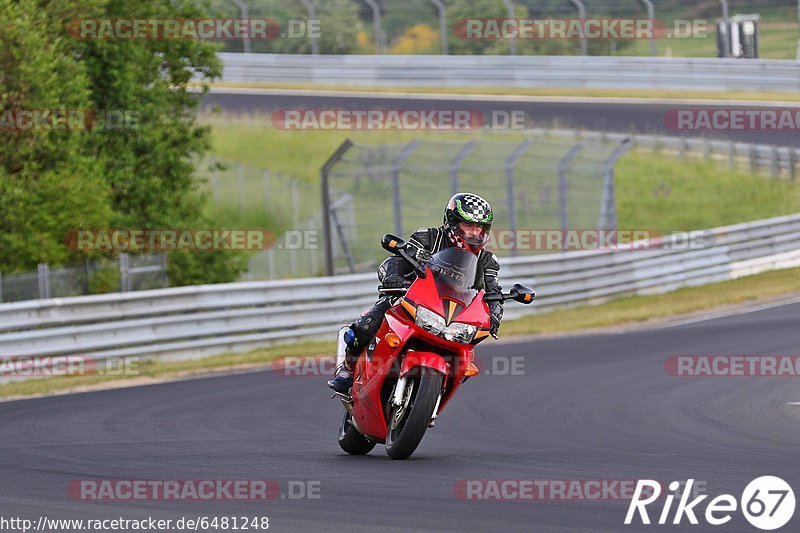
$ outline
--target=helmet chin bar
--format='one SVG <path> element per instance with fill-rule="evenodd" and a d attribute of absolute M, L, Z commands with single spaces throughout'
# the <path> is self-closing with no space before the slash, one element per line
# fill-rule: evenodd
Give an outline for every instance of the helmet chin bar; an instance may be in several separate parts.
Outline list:
<path fill-rule="evenodd" d="M 469 239 L 459 227 L 452 228 L 455 239 L 460 241 L 463 246 L 459 246 L 473 253 L 479 253 L 488 241 L 489 235 L 487 231 L 482 231 L 480 235 Z"/>

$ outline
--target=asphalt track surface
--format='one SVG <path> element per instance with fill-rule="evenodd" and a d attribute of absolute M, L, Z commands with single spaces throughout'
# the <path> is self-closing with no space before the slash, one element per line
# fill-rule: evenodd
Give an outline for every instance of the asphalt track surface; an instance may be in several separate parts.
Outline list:
<path fill-rule="evenodd" d="M 522 375 L 482 374 L 467 382 L 409 461 L 391 461 L 380 444 L 366 457 L 349 457 L 338 448 L 336 438 L 342 407 L 328 396 L 323 377 L 290 377 L 267 370 L 147 386 L 0 403 L 0 507 L 3 516 L 66 518 L 172 518 L 206 516 L 270 516 L 270 531 L 625 531 L 681 530 L 756 531 L 738 511 L 726 526 L 663 526 L 623 525 L 628 501 L 477 501 L 456 498 L 454 488 L 459 480 L 485 479 L 588 480 L 703 480 L 709 495 L 731 493 L 738 499 L 747 482 L 762 475 L 779 475 L 797 490 L 800 486 L 800 414 L 798 378 L 679 378 L 666 374 L 663 364 L 671 354 L 796 354 L 800 343 L 800 303 L 665 328 L 556 338 L 481 346 L 483 364 L 503 358 L 524 357 Z M 79 479 L 274 479 L 286 496 L 290 479 L 319 482 L 319 499 L 247 501 L 81 501 L 67 497 L 67 482 Z M 798 510 L 785 530 L 796 530 L 800 519 Z M 650 512 L 655 521 L 662 508 Z"/>
<path fill-rule="evenodd" d="M 259 91 L 246 92 L 219 88 L 203 97 L 202 104 L 206 110 L 215 109 L 238 113 L 267 113 L 281 109 L 354 109 L 479 110 L 488 118 L 493 111 L 523 111 L 528 127 L 541 127 L 574 128 L 587 130 L 713 138 L 787 146 L 800 146 L 800 138 L 795 131 L 676 131 L 665 126 L 665 115 L 677 109 L 710 109 L 744 110 L 773 108 L 768 103 L 712 104 L 706 103 L 643 101 L 627 103 L 614 99 L 575 98 L 560 100 L 534 97 L 505 99 L 488 97 L 474 99 L 446 95 L 422 99 L 418 96 L 392 97 L 375 94 L 371 96 L 319 95 L 289 91 Z M 786 104 L 797 110 L 798 103 Z"/>

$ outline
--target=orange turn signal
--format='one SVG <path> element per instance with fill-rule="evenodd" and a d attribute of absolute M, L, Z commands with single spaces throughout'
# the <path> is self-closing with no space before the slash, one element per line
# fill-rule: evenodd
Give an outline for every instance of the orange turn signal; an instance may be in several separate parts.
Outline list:
<path fill-rule="evenodd" d="M 390 347 L 395 348 L 400 345 L 401 340 L 400 340 L 399 336 L 394 333 L 391 332 L 386 335 L 385 335 L 384 339 Z"/>
<path fill-rule="evenodd" d="M 470 362 L 467 367 L 465 372 L 465 376 L 470 377 L 468 376 L 473 376 L 479 374 L 479 371 L 477 367 L 474 363 Z"/>

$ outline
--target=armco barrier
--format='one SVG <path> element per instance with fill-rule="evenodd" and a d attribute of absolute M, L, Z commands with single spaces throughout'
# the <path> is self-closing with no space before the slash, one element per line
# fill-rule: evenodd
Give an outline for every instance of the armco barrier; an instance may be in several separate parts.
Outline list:
<path fill-rule="evenodd" d="M 783 91 L 794 92 L 800 88 L 800 62 L 788 60 L 751 60 L 711 58 L 684 58 L 581 56 L 456 56 L 416 55 L 301 55 L 220 53 L 224 66 L 222 82 L 287 82 L 371 86 L 435 86 L 446 87 L 485 86 L 531 88 L 560 87 L 607 88 L 700 89 L 709 90 Z"/>
<path fill-rule="evenodd" d="M 325 278 L 196 286 L 146 291 L 0 304 L 0 356 L 80 355 L 98 359 L 131 356 L 185 358 L 312 338 L 333 340 L 338 326 L 348 323 L 375 300 L 376 274 L 358 274 Z M 777 268 L 800 266 L 800 215 L 791 215 L 702 231 L 692 247 L 671 247 L 560 252 L 501 260 L 501 277 L 504 287 L 519 282 L 532 285 L 540 295 L 531 307 L 508 302 L 505 316 L 511 319 L 559 306 L 601 302 L 622 295 L 659 293 L 686 286 L 725 280 Z"/>

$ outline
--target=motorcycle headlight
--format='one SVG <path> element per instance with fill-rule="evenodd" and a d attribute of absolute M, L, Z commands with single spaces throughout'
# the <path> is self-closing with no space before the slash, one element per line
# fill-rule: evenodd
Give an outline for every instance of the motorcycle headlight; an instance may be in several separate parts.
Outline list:
<path fill-rule="evenodd" d="M 416 312 L 416 318 L 415 323 L 420 327 L 438 336 L 446 327 L 446 323 L 443 317 L 432 311 L 422 306 L 418 306 Z"/>
<path fill-rule="evenodd" d="M 477 330 L 476 326 L 458 322 L 454 322 L 443 331 L 442 334 L 446 340 L 454 341 L 464 343 L 470 343 L 472 340 Z"/>
<path fill-rule="evenodd" d="M 436 335 L 449 341 L 464 343 L 471 343 L 477 330 L 476 326 L 458 322 L 454 322 L 448 326 L 443 317 L 432 311 L 422 306 L 418 306 L 416 312 L 416 325 Z"/>

